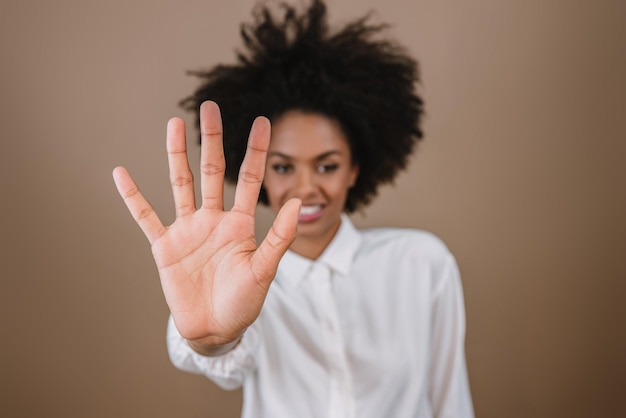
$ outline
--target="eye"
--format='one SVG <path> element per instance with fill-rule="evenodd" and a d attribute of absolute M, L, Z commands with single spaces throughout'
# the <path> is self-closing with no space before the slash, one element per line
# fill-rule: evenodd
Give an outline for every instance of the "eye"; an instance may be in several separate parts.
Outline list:
<path fill-rule="evenodd" d="M 331 173 L 337 170 L 339 166 L 338 164 L 334 163 L 330 164 L 325 164 L 318 166 L 318 172 L 323 173 Z"/>
<path fill-rule="evenodd" d="M 292 166 L 288 164 L 274 164 L 271 166 L 274 171 L 279 174 L 285 174 L 291 171 L 292 171 Z"/>

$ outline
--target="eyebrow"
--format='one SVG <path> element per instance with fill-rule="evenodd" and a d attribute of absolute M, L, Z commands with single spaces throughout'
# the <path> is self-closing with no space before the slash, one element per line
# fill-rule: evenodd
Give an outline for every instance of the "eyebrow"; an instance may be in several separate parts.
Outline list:
<path fill-rule="evenodd" d="M 322 160 L 332 155 L 341 155 L 341 152 L 337 150 L 332 150 L 321 154 L 315 157 L 315 160 L 318 161 Z M 293 157 L 283 153 L 279 152 L 271 152 L 267 154 L 269 155 L 267 156 L 274 156 L 279 157 L 290 160 L 294 158 Z"/>

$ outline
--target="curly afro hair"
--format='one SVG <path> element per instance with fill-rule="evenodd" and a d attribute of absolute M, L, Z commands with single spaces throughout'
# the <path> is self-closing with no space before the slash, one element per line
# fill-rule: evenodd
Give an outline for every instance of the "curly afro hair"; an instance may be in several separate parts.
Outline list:
<path fill-rule="evenodd" d="M 326 7 L 322 1 L 314 0 L 301 15 L 293 6 L 281 3 L 279 19 L 265 4 L 255 8 L 254 22 L 240 26 L 245 49 L 237 52 L 237 62 L 233 65 L 218 65 L 207 71 L 190 71 L 204 81 L 195 92 L 180 103 L 182 107 L 199 115 L 200 104 L 206 100 L 216 101 L 220 106 L 223 119 L 226 179 L 235 183 L 245 152 L 249 129 L 255 117 L 262 115 L 274 121 L 289 110 L 299 110 L 323 115 L 338 121 L 348 140 L 354 163 L 360 167 L 360 173 L 354 186 L 349 191 L 344 211 L 350 213 L 369 203 L 376 194 L 379 185 L 392 182 L 399 171 L 405 168 L 416 143 L 422 138 L 420 120 L 423 114 L 423 102 L 414 89 L 419 80 L 417 64 L 397 43 L 377 37 L 388 25 L 369 23 L 369 14 L 332 33 L 328 29 Z M 268 205 L 267 193 L 261 189 L 259 202 Z"/>

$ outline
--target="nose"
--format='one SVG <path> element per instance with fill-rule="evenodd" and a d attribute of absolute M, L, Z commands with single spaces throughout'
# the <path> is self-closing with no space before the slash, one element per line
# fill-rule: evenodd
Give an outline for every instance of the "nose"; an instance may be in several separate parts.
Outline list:
<path fill-rule="evenodd" d="M 310 170 L 299 170 L 296 174 L 295 179 L 294 190 L 296 197 L 303 199 L 311 196 L 316 193 L 317 189 L 317 181 L 315 173 Z"/>

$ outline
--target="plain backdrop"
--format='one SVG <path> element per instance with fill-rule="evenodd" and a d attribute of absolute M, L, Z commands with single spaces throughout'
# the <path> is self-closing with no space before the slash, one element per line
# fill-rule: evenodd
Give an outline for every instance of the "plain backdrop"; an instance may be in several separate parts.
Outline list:
<path fill-rule="evenodd" d="M 442 237 L 458 259 L 463 279 L 467 312 L 467 359 L 477 418 L 626 417 L 626 334 L 625 330 L 626 170 L 626 4 L 621 0 L 476 0 L 470 1 L 328 0 L 331 22 L 337 25 L 375 9 L 374 20 L 392 23 L 389 32 L 420 60 L 422 79 L 419 89 L 426 102 L 425 139 L 396 184 L 383 188 L 374 204 L 353 218 L 359 227 L 396 226 L 427 229 Z M 254 1 L 83 0 L 35 1 L 2 0 L 0 7 L 1 236 L 0 291 L 0 415 L 4 417 L 237 417 L 242 393 L 222 391 L 205 378 L 177 371 L 169 364 L 164 339 L 167 311 L 148 244 L 115 191 L 110 172 L 117 165 L 127 166 L 165 223 L 174 219 L 164 148 L 165 125 L 169 116 L 184 116 L 195 142 L 194 120 L 177 105 L 198 84 L 186 71 L 234 61 L 234 49 L 240 45 L 238 24 L 248 20 Z M 263 231 L 271 220 L 270 211 L 259 210 L 258 230 Z M 199 149 L 192 144 L 190 158 L 196 173 Z"/>

